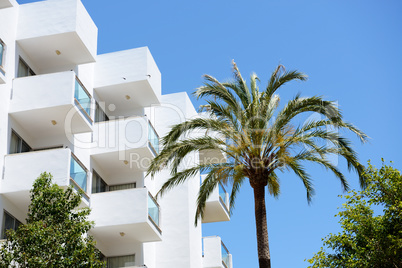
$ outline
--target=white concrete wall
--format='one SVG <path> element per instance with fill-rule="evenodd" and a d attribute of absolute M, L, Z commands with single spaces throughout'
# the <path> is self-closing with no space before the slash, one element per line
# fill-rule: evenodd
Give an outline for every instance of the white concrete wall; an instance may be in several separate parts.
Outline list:
<path fill-rule="evenodd" d="M 148 191 L 144 188 L 137 188 L 135 189 L 116 191 L 94 194 L 91 197 L 91 208 L 92 210 L 90 218 L 92 220 L 96 220 L 96 226 L 100 227 L 103 226 L 108 226 L 129 224 L 147 222 L 148 220 L 148 204 L 147 206 Z"/>
<path fill-rule="evenodd" d="M 59 0 L 57 1 L 43 1 L 20 5 L 20 14 L 19 18 L 17 39 L 20 40 L 45 36 L 55 35 L 63 33 L 76 32 L 90 52 L 94 55 L 96 55 L 97 47 L 97 29 L 94 23 L 82 4 L 79 0 Z"/>
<path fill-rule="evenodd" d="M 71 151 L 68 149 L 55 149 L 53 150 L 48 150 L 15 154 L 7 155 L 5 158 L 5 162 L 4 177 L 0 188 L 2 193 L 21 191 L 26 191 L 32 188 L 33 183 L 40 174 L 47 171 L 53 175 L 54 182 L 61 186 L 68 186 L 70 177 L 70 167 Z"/>
<path fill-rule="evenodd" d="M 65 72 L 32 76 L 14 79 L 13 84 L 12 99 L 10 107 L 10 113 L 29 110 L 45 108 L 66 105 L 74 105 L 75 72 L 70 71 Z"/>
<path fill-rule="evenodd" d="M 155 265 L 159 268 L 167 268 L 171 267 L 184 268 L 198 268 L 202 267 L 201 246 L 201 222 L 196 228 L 194 224 L 197 194 L 199 187 L 199 175 L 198 175 L 179 186 L 167 192 L 158 200 L 161 206 L 163 222 L 163 228 L 164 234 L 162 242 L 156 245 L 156 253 L 158 257 Z M 153 108 L 152 115 L 154 119 L 156 129 L 161 137 L 167 134 L 171 126 L 197 115 L 186 93 L 163 95 L 161 99 L 161 106 Z M 155 177 L 155 188 L 159 189 L 166 180 L 170 177 L 168 170 L 164 170 Z M 198 154 L 194 153 L 184 160 L 187 166 L 194 165 L 198 160 Z"/>
<path fill-rule="evenodd" d="M 155 93 L 159 96 L 161 95 L 161 74 L 147 46 L 138 48 L 115 52 L 111 53 L 103 54 L 97 56 L 97 62 L 95 66 L 95 87 L 102 87 L 137 81 L 148 80 L 151 85 Z"/>

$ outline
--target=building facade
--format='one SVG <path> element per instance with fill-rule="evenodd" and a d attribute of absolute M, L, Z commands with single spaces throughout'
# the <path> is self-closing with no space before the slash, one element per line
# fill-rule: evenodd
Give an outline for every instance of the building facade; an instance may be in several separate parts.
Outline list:
<path fill-rule="evenodd" d="M 129 50 L 97 55 L 97 28 L 80 0 L 50 0 L 20 5 L 14 0 L 0 0 L 0 157 L 1 178 L 0 185 L 0 220 L 3 239 L 5 230 L 24 224 L 29 204 L 29 192 L 35 179 L 44 171 L 51 173 L 56 183 L 62 188 L 70 185 L 84 191 L 81 206 L 91 208 L 90 219 L 96 223 L 90 232 L 108 263 L 108 267 L 191 268 L 232 268 L 232 257 L 219 237 L 202 237 L 202 223 L 229 221 L 228 196 L 222 185 L 214 190 L 207 203 L 205 215 L 198 225 L 194 225 L 197 193 L 202 179 L 200 174 L 167 193 L 161 198 L 155 199 L 155 195 L 169 175 L 168 171 L 162 171 L 153 180 L 145 175 L 148 164 L 159 152 L 159 138 L 164 136 L 172 125 L 198 115 L 186 93 L 161 95 L 161 74 L 148 48 L 144 47 Z M 199 161 L 209 161 L 210 157 L 224 159 L 218 152 L 199 152 L 191 155 L 184 161 L 186 165 L 193 165 Z"/>

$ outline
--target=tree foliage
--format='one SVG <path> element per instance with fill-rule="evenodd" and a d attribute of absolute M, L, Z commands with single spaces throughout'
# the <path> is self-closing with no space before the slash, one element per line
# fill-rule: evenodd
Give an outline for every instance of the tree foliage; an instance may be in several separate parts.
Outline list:
<path fill-rule="evenodd" d="M 383 268 L 397 268 L 402 267 L 402 174 L 396 169 L 383 163 L 382 169 L 377 169 L 369 163 L 368 167 L 363 174 L 368 184 L 366 189 L 358 192 L 354 191 L 350 191 L 347 195 L 343 196 L 347 201 L 343 206 L 343 210 L 336 215 L 340 218 L 340 223 L 343 230 L 337 234 L 331 234 L 324 239 L 324 245 L 328 250 L 323 248 L 310 259 L 307 261 L 312 264 L 311 268 L 325 267 L 372 268 L 370 267 Z M 378 216 L 374 211 L 382 207 L 382 213 Z"/>
<path fill-rule="evenodd" d="M 99 260 L 99 250 L 95 248 L 95 243 L 90 235 L 86 234 L 94 224 L 86 219 L 91 210 L 89 208 L 77 209 L 81 202 L 81 195 L 74 192 L 71 186 L 65 190 L 61 189 L 58 185 L 52 183 L 52 174 L 44 172 L 40 176 L 33 184 L 33 188 L 30 192 L 31 203 L 25 225 L 21 225 L 16 231 L 12 230 L 7 231 L 7 239 L 0 250 L 0 267 L 17 267 L 24 268 L 53 267 L 57 268 L 68 267 L 104 267 L 104 263 Z"/>

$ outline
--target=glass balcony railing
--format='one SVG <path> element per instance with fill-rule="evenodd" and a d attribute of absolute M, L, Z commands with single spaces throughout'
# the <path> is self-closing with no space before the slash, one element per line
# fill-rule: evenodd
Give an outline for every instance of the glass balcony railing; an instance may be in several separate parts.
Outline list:
<path fill-rule="evenodd" d="M 229 252 L 227 248 L 226 247 L 222 241 L 221 243 L 222 259 L 222 263 L 225 268 L 229 268 L 230 267 L 229 264 Z"/>
<path fill-rule="evenodd" d="M 87 191 L 87 171 L 84 166 L 80 163 L 76 157 L 72 155 L 71 157 L 70 172 L 70 176 L 71 180 L 70 181 L 70 185 L 72 185 L 75 190 L 80 191 L 80 190 L 84 192 L 83 196 L 88 202 L 89 198 L 86 193 Z"/>
<path fill-rule="evenodd" d="M 156 201 L 150 193 L 148 193 L 148 216 L 151 220 L 160 233 L 161 231 L 159 226 L 160 222 L 160 210 L 159 206 Z"/>
<path fill-rule="evenodd" d="M 153 149 L 154 153 L 157 154 L 159 153 L 159 137 L 151 123 L 148 120 L 148 139 L 152 149 Z"/>
<path fill-rule="evenodd" d="M 219 183 L 219 197 L 220 201 L 227 211 L 229 206 L 229 204 L 228 206 L 226 197 L 227 193 L 225 189 L 221 183 Z"/>
<path fill-rule="evenodd" d="M 76 105 L 80 111 L 88 121 L 92 124 L 92 120 L 90 116 L 91 106 L 91 97 L 90 95 L 80 81 L 76 77 L 75 84 L 75 91 L 74 96 Z"/>
<path fill-rule="evenodd" d="M 4 45 L 2 41 L 1 40 L 0 38 L 0 71 L 3 75 L 5 74 L 3 68 L 3 59 Z"/>

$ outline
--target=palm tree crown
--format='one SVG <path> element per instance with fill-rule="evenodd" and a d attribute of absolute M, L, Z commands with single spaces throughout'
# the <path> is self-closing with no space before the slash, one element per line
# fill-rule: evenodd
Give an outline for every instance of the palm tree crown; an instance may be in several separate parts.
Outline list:
<path fill-rule="evenodd" d="M 277 171 L 293 171 L 301 180 L 306 190 L 307 199 L 310 203 L 314 190 L 311 178 L 302 165 L 307 161 L 317 163 L 332 171 L 339 180 L 344 190 L 348 190 L 348 183 L 341 171 L 328 159 L 328 155 L 339 155 L 345 159 L 349 168 L 358 172 L 361 187 L 365 187 L 365 181 L 361 175 L 363 167 L 359 162 L 356 154 L 348 140 L 340 135 L 339 130 L 346 129 L 356 134 L 363 143 L 368 138 L 364 133 L 351 124 L 343 121 L 341 113 L 335 103 L 318 96 L 304 98 L 298 95 L 288 102 L 282 109 L 278 109 L 280 99 L 276 92 L 283 85 L 293 80 L 305 81 L 308 76 L 297 71 L 286 71 L 280 64 L 272 74 L 265 89 L 261 92 L 258 86 L 259 78 L 253 73 L 250 78 L 250 86 L 247 85 L 235 63 L 233 62 L 234 81 L 222 83 L 213 77 L 205 75 L 205 84 L 195 91 L 197 98 L 207 98 L 207 104 L 201 107 L 209 116 L 192 119 L 174 126 L 162 140 L 163 149 L 151 164 L 148 173 L 153 176 L 164 167 L 171 169 L 171 178 L 164 183 L 159 193 L 159 195 L 201 172 L 209 172 L 200 187 L 197 201 L 196 222 L 203 216 L 206 200 L 219 182 L 231 184 L 230 207 L 234 207 L 236 195 L 247 178 L 254 191 L 258 248 L 260 267 L 270 267 L 270 260 L 266 222 L 265 193 L 266 185 L 270 195 L 278 196 L 281 191 Z M 179 168 L 182 160 L 190 153 L 204 150 L 218 150 L 227 156 L 227 161 L 209 161 L 184 169 Z M 324 119 L 306 121 L 296 127 L 294 123 L 296 116 L 311 112 L 320 114 Z M 205 135 L 197 135 L 182 137 L 195 131 L 204 131 Z M 214 132 L 218 135 L 207 135 Z"/>

